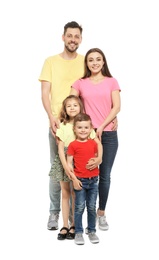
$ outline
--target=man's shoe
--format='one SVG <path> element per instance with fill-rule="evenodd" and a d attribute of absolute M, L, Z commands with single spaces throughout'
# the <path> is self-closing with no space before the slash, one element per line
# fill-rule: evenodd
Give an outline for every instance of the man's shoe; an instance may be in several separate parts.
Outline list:
<path fill-rule="evenodd" d="M 52 213 L 53 214 L 50 214 L 47 226 L 48 230 L 57 230 L 58 229 L 58 225 L 59 215 L 57 212 L 56 214 Z"/>
<path fill-rule="evenodd" d="M 88 236 L 91 243 L 99 243 L 99 239 L 95 233 L 96 232 L 92 232 L 88 233 Z"/>
<path fill-rule="evenodd" d="M 75 234 L 75 241 L 74 239 L 75 243 L 75 244 L 79 245 L 83 245 L 85 242 L 83 236 L 83 234 L 82 233 L 79 233 Z"/>
<path fill-rule="evenodd" d="M 101 216 L 97 215 L 97 220 L 99 229 L 104 230 L 108 230 L 109 228 L 109 226 L 106 220 L 106 216 Z"/>

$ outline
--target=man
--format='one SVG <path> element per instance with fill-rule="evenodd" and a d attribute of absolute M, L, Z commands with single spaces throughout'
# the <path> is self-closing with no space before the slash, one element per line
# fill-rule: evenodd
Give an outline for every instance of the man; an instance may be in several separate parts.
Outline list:
<path fill-rule="evenodd" d="M 62 37 L 64 44 L 64 49 L 62 53 L 49 57 L 45 60 L 39 79 L 41 81 L 42 101 L 45 110 L 48 116 L 50 125 L 49 130 L 50 156 L 50 163 L 52 164 L 57 153 L 57 147 L 55 137 L 56 130 L 59 126 L 59 122 L 57 118 L 60 110 L 62 102 L 69 94 L 72 83 L 79 78 L 83 76 L 84 70 L 84 56 L 77 53 L 77 50 L 82 41 L 82 28 L 77 22 L 73 21 L 68 23 L 64 27 L 64 31 Z M 47 227 L 50 230 L 58 230 L 58 224 L 60 208 L 60 202 L 61 192 L 60 183 L 54 181 L 52 176 L 50 176 L 49 185 L 50 207 L 50 214 Z"/>

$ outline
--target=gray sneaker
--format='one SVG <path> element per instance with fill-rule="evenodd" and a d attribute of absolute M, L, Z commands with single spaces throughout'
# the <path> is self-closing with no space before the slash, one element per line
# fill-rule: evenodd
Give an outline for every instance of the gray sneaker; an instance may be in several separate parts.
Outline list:
<path fill-rule="evenodd" d="M 87 234 L 87 236 L 89 232 L 88 231 L 88 227 L 86 227 L 85 230 L 85 234 Z"/>
<path fill-rule="evenodd" d="M 97 220 L 99 229 L 104 230 L 108 230 L 109 228 L 109 226 L 106 220 L 106 216 L 101 216 L 97 215 Z"/>
<path fill-rule="evenodd" d="M 92 232 L 88 233 L 88 236 L 91 243 L 99 243 L 99 239 L 96 234 L 95 232 Z"/>
<path fill-rule="evenodd" d="M 79 245 L 83 245 L 85 242 L 83 236 L 83 234 L 82 233 L 79 233 L 75 234 L 75 241 L 74 239 L 75 243 L 75 244 Z"/>
<path fill-rule="evenodd" d="M 53 214 L 50 214 L 47 226 L 48 230 L 57 230 L 58 229 L 58 225 L 59 215 L 57 212 L 56 214 L 52 213 Z"/>

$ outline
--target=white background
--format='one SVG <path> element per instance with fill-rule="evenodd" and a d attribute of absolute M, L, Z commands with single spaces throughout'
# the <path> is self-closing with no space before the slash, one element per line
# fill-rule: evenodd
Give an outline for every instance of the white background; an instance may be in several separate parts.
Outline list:
<path fill-rule="evenodd" d="M 124 260 L 159 259 L 158 246 L 159 237 L 158 188 L 158 176 L 159 172 L 158 161 L 158 93 L 159 47 L 158 30 L 159 21 L 157 0 L 140 0 L 136 1 L 122 0 L 74 1 L 70 0 L 8 1 L 1 1 L 0 8 L 0 83 L 1 87 L 0 96 L 0 150 L 1 154 L 0 173 L 0 219 L 1 259 L 28 259 L 51 259 L 86 258 L 97 259 L 103 257 L 108 260 L 120 259 Z M 73 241 L 57 241 L 58 231 L 48 231 L 46 227 L 49 214 L 48 180 L 49 162 L 48 126 L 47 117 L 41 102 L 40 83 L 38 79 L 45 58 L 63 51 L 62 33 L 64 24 L 74 20 L 83 26 L 83 41 L 78 52 L 84 55 L 89 48 L 98 47 L 105 52 L 110 71 L 120 84 L 122 105 L 121 111 L 118 117 L 119 123 L 118 133 L 119 137 L 119 149 L 113 169 L 111 187 L 107 210 L 107 217 L 110 228 L 108 232 L 96 231 L 100 239 L 100 244 L 92 245 L 85 235 L 85 246 L 76 246 Z M 60 217 L 60 227 L 62 227 L 61 216 Z"/>

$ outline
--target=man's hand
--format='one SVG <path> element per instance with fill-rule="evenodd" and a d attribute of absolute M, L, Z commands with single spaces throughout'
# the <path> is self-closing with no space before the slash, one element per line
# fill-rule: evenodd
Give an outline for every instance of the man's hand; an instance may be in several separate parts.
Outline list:
<path fill-rule="evenodd" d="M 60 124 L 60 121 L 56 118 L 53 116 L 52 115 L 49 119 L 50 121 L 50 125 L 53 136 L 55 136 L 57 128 L 59 128 Z"/>

